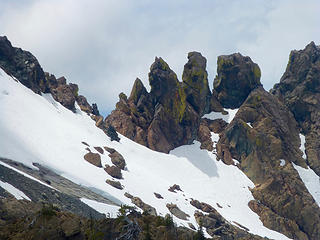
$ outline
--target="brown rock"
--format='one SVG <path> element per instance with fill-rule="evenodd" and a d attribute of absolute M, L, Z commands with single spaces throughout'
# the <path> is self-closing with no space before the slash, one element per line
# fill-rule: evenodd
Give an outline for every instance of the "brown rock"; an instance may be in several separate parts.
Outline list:
<path fill-rule="evenodd" d="M 98 167 L 102 167 L 101 162 L 101 158 L 99 154 L 98 153 L 94 153 L 90 152 L 84 155 L 84 159 L 90 163 Z"/>
<path fill-rule="evenodd" d="M 109 175 L 113 177 L 118 179 L 122 179 L 121 169 L 120 168 L 116 166 L 112 166 L 106 165 L 104 169 Z"/>
<path fill-rule="evenodd" d="M 105 153 L 104 152 L 102 148 L 100 147 L 94 147 L 95 151 L 96 150 L 101 154 Z"/>
<path fill-rule="evenodd" d="M 200 148 L 202 149 L 206 149 L 209 151 L 213 151 L 213 143 L 211 137 L 211 133 L 206 121 L 201 121 L 200 124 L 198 131 L 198 135 L 197 140 L 201 143 Z"/>
<path fill-rule="evenodd" d="M 122 190 L 123 188 L 120 182 L 119 181 L 115 181 L 107 179 L 106 182 L 107 183 L 115 188 Z"/>
<path fill-rule="evenodd" d="M 116 151 L 115 149 L 104 146 L 104 149 L 107 151 L 112 154 L 113 153 Z"/>
<path fill-rule="evenodd" d="M 116 151 L 113 151 L 115 152 L 109 154 L 108 156 L 110 157 L 113 164 L 119 168 L 123 170 L 125 169 L 126 164 L 125 160 L 121 154 Z"/>
<path fill-rule="evenodd" d="M 171 213 L 178 218 L 184 220 L 188 220 L 188 219 L 190 216 L 178 208 L 176 204 L 166 204 L 166 206 Z"/>
<path fill-rule="evenodd" d="M 176 193 L 176 191 L 182 191 L 179 185 L 175 184 L 171 186 L 170 186 L 168 190 L 168 191 Z"/>

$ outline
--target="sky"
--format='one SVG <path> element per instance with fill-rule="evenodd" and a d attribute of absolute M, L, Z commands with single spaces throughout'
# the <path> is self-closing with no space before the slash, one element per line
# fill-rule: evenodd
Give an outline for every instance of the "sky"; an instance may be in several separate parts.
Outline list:
<path fill-rule="evenodd" d="M 216 74 L 216 62 L 218 56 L 238 52 L 249 57 L 260 66 L 262 74 L 261 81 L 267 91 L 279 81 L 287 64 L 290 51 L 294 49 L 302 49 L 312 41 L 320 45 L 320 0 L 240 0 L 201 0 L 197 1 L 167 0 L 156 1 L 146 0 L 20 0 L 1 0 L 0 15 L 0 35 L 6 35 L 14 46 L 20 47 L 31 52 L 36 56 L 44 70 L 53 74 L 57 77 L 65 76 L 68 82 L 78 83 L 81 94 L 85 95 L 90 103 L 97 103 L 101 113 L 105 115 L 114 109 L 120 92 L 129 95 L 135 79 L 140 78 L 149 90 L 148 72 L 156 56 L 163 58 L 176 73 L 180 82 L 188 52 L 199 51 L 207 60 L 207 67 L 210 89 L 213 85 L 213 80 Z"/>

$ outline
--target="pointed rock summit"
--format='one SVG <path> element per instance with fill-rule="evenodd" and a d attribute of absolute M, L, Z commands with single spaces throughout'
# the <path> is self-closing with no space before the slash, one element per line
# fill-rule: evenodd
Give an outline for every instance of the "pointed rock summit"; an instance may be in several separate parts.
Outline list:
<path fill-rule="evenodd" d="M 179 82 L 176 74 L 172 71 L 167 63 L 161 58 L 156 57 L 154 63 L 151 65 L 149 75 L 149 83 L 151 87 L 150 93 L 147 92 L 142 82 L 138 79 L 135 80 L 129 99 L 122 95 L 113 112 L 105 120 L 105 125 L 112 125 L 122 134 L 154 150 L 167 153 L 174 148 L 186 144 L 190 144 L 197 136 L 201 116 L 210 111 L 212 105 L 218 109 L 219 105 L 216 101 L 212 101 L 211 94 L 208 84 L 206 68 L 206 59 L 199 53 L 193 52 L 188 54 L 189 61 L 185 66 L 183 77 L 183 82 Z"/>
<path fill-rule="evenodd" d="M 261 85 L 260 81 L 261 73 L 259 66 L 251 60 L 251 58 L 247 56 L 242 56 L 239 52 L 231 55 L 223 55 L 218 57 L 217 64 L 217 75 L 214 80 L 214 90 L 216 94 L 217 98 L 223 107 L 235 109 L 240 107 L 247 97 L 252 90 Z"/>
<path fill-rule="evenodd" d="M 182 78 L 184 84 L 184 88 L 186 95 L 186 99 L 197 112 L 200 115 L 202 115 L 209 112 L 211 93 L 209 87 L 206 68 L 206 59 L 200 53 L 196 52 L 190 52 L 188 55 L 188 62 L 185 64 L 183 73 Z"/>

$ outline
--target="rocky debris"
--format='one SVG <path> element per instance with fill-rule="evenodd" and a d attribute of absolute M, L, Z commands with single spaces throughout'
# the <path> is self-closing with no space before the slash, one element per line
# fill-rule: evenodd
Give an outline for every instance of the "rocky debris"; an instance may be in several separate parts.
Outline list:
<path fill-rule="evenodd" d="M 95 147 L 93 148 L 101 154 L 105 153 L 104 152 L 104 150 L 100 147 Z"/>
<path fill-rule="evenodd" d="M 305 240 L 309 239 L 305 233 L 301 231 L 295 221 L 282 217 L 277 214 L 267 207 L 255 200 L 251 200 L 248 204 L 251 210 L 258 214 L 261 221 L 262 221 L 263 225 L 270 229 L 272 229 L 279 232 L 284 231 L 284 235 L 285 235 L 292 239 L 298 239 Z"/>
<path fill-rule="evenodd" d="M 213 146 L 213 142 L 211 136 L 211 132 L 207 124 L 207 121 L 201 119 L 200 125 L 198 130 L 197 139 L 201 144 L 200 147 L 202 149 L 206 149 L 209 151 L 213 151 L 214 147 Z"/>
<path fill-rule="evenodd" d="M 196 211 L 194 215 L 198 225 L 204 227 L 209 235 L 214 239 L 233 239 L 254 240 L 258 240 L 267 239 L 256 235 L 251 234 L 246 230 L 247 228 L 241 225 L 240 228 L 233 225 L 232 225 L 227 221 L 217 212 L 215 213 L 217 214 L 210 213 L 206 215 L 198 211 Z M 234 224 L 238 225 L 237 223 Z"/>
<path fill-rule="evenodd" d="M 87 143 L 83 141 L 84 142 L 80 142 L 83 144 L 89 147 L 91 146 Z"/>
<path fill-rule="evenodd" d="M 218 119 L 211 120 L 206 118 L 202 118 L 204 119 L 201 119 L 201 124 L 208 126 L 208 127 L 210 131 L 218 134 L 222 132 L 226 127 L 229 124 L 223 120 L 223 119 L 218 118 Z"/>
<path fill-rule="evenodd" d="M 106 182 L 107 183 L 115 188 L 122 190 L 123 188 L 123 187 L 119 181 L 115 181 L 107 179 Z"/>
<path fill-rule="evenodd" d="M 211 93 L 209 88 L 207 76 L 208 76 L 206 69 L 206 59 L 198 52 L 189 52 L 188 55 L 188 62 L 185 64 L 182 79 L 185 86 L 184 88 L 186 95 L 186 99 L 196 111 L 200 116 L 208 112 L 209 112 L 210 107 Z"/>
<path fill-rule="evenodd" d="M 98 153 L 94 153 L 90 152 L 84 155 L 84 159 L 95 166 L 100 167 L 102 167 L 101 162 L 101 158 L 99 154 Z"/>
<path fill-rule="evenodd" d="M 106 134 L 110 137 L 111 141 L 118 141 L 119 143 L 120 139 L 121 138 L 119 138 L 117 133 L 115 129 L 112 125 L 109 125 L 106 129 Z"/>
<path fill-rule="evenodd" d="M 24 85 L 29 88 L 36 93 L 39 94 L 42 92 L 47 93 L 49 92 L 49 84 L 46 80 L 44 72 L 36 58 L 29 52 L 25 51 L 20 48 L 13 47 L 9 41 L 6 36 L 0 36 L 0 67 L 9 75 L 13 76 L 17 79 Z"/>
<path fill-rule="evenodd" d="M 232 109 L 240 107 L 247 97 L 251 91 L 261 85 L 260 81 L 261 73 L 259 66 L 250 59 L 252 58 L 245 56 L 244 58 L 240 53 L 236 53 L 231 55 L 223 55 L 218 57 L 217 66 L 217 75 L 214 80 L 214 91 L 216 95 L 218 100 L 224 108 L 232 108 Z"/>
<path fill-rule="evenodd" d="M 196 230 L 195 226 L 191 223 L 189 221 L 188 225 L 191 229 Z"/>
<path fill-rule="evenodd" d="M 80 95 L 79 95 L 76 100 L 77 103 L 82 111 L 83 111 L 90 114 L 91 113 L 93 113 L 92 105 L 91 107 L 90 105 L 87 101 L 87 100 L 84 96 Z M 98 114 L 93 114 L 96 115 Z"/>
<path fill-rule="evenodd" d="M 216 98 L 212 97 L 208 86 L 207 73 L 205 69 L 206 65 L 206 59 L 199 53 L 193 52 L 188 55 L 189 60 L 185 67 L 183 82 L 179 82 L 176 75 L 162 58 L 156 58 L 150 69 L 149 78 L 149 82 L 151 89 L 149 94 L 140 79 L 135 80 L 129 99 L 123 92 L 119 96 L 119 101 L 116 105 L 116 109 L 105 119 L 105 126 L 112 125 L 118 132 L 133 140 L 154 150 L 167 153 L 174 148 L 186 144 L 190 144 L 197 136 L 201 115 L 210 111 L 210 109 L 223 110 Z"/>
<path fill-rule="evenodd" d="M 220 208 L 224 208 L 218 203 L 215 204 Z"/>
<path fill-rule="evenodd" d="M 286 104 L 293 114 L 301 129 L 301 133 L 305 135 L 306 139 L 306 149 L 307 161 L 311 168 L 320 176 L 320 96 L 320 47 L 311 42 L 303 50 L 295 51 L 297 50 L 291 51 L 286 70 L 281 78 L 279 83 L 270 91 Z"/>
<path fill-rule="evenodd" d="M 106 165 L 104 169 L 109 175 L 113 177 L 118 179 L 122 179 L 122 175 L 121 170 L 119 167 L 113 165 L 113 166 Z"/>
<path fill-rule="evenodd" d="M 124 195 L 125 196 L 130 199 L 131 199 L 131 202 L 135 205 L 141 209 L 146 213 L 153 216 L 157 216 L 157 213 L 155 208 L 143 202 L 139 197 L 135 197 L 130 194 L 126 192 Z"/>
<path fill-rule="evenodd" d="M 123 157 L 120 153 L 113 149 L 114 151 L 108 155 L 111 159 L 111 162 L 116 166 L 122 170 L 124 170 L 126 165 L 125 159 Z"/>
<path fill-rule="evenodd" d="M 71 84 L 66 84 L 66 81 L 64 77 L 61 77 L 65 80 L 59 82 L 65 83 L 64 84 L 57 84 L 59 85 L 55 88 L 51 88 L 50 90 L 53 97 L 56 101 L 60 103 L 65 107 L 73 111 L 75 111 L 75 104 L 76 98 L 78 94 L 78 86 L 75 84 L 69 83 Z"/>
<path fill-rule="evenodd" d="M 115 149 L 107 147 L 107 146 L 102 147 L 108 152 L 112 154 L 113 153 L 116 151 Z"/>
<path fill-rule="evenodd" d="M 200 202 L 197 200 L 192 199 L 190 202 L 190 204 L 198 209 L 208 213 L 211 213 L 218 214 L 218 213 L 215 208 L 214 208 L 210 205 L 206 203 L 202 202 Z"/>
<path fill-rule="evenodd" d="M 156 193 L 154 193 L 155 197 L 159 199 L 163 199 L 164 198 L 160 195 L 162 194 Z"/>
<path fill-rule="evenodd" d="M 276 229 L 287 236 L 300 236 L 302 231 L 306 235 L 311 239 L 316 239 L 320 237 L 320 219 L 319 214 L 320 210 L 297 173 L 291 164 L 287 164 L 283 167 L 279 165 L 279 160 L 284 159 L 289 162 L 293 162 L 298 165 L 306 167 L 306 163 L 302 158 L 302 154 L 299 148 L 300 144 L 298 125 L 289 109 L 274 96 L 265 91 L 262 87 L 258 87 L 250 93 L 246 100 L 240 107 L 236 116 L 221 135 L 217 147 L 217 152 L 219 157 L 227 164 L 232 164 L 232 158 L 240 162 L 240 168 L 256 185 L 252 192 L 255 199 L 274 212 L 280 219 L 283 218 L 294 221 L 299 227 L 298 229 L 290 229 L 290 235 L 285 222 L 280 222 Z M 247 125 L 247 122 L 253 123 L 254 129 Z"/>
<path fill-rule="evenodd" d="M 188 219 L 190 216 L 181 210 L 180 210 L 176 204 L 166 204 L 166 206 L 170 212 L 172 214 L 176 217 L 183 220 L 188 220 Z"/>
<path fill-rule="evenodd" d="M 175 184 L 171 186 L 170 186 L 168 190 L 168 191 L 176 193 L 176 191 L 182 191 L 179 185 Z"/>

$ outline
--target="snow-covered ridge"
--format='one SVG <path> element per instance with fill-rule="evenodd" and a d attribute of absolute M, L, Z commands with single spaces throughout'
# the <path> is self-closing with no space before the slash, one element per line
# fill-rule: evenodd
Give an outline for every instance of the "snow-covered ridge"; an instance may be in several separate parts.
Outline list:
<path fill-rule="evenodd" d="M 36 94 L 19 83 L 14 81 L 0 69 L 0 110 L 2 114 L 0 118 L 0 156 L 21 162 L 30 167 L 35 168 L 31 163 L 36 162 L 77 183 L 100 191 L 117 199 L 122 203 L 131 204 L 131 200 L 123 195 L 126 192 L 139 197 L 146 203 L 156 208 L 158 214 L 163 216 L 169 212 L 166 203 L 173 203 L 190 216 L 188 220 L 184 220 L 174 217 L 174 221 L 181 225 L 188 227 L 188 222 L 196 226 L 194 215 L 195 208 L 190 205 L 191 198 L 207 203 L 216 208 L 219 213 L 231 223 L 236 222 L 248 228 L 251 233 L 275 239 L 288 239 L 283 235 L 264 227 L 258 217 L 248 206 L 248 202 L 254 198 L 248 188 L 255 185 L 235 166 L 228 166 L 221 161 L 217 161 L 214 153 L 200 149 L 200 143 L 195 141 L 192 145 L 182 146 L 173 150 L 168 154 L 155 152 L 120 135 L 120 142 L 112 142 L 95 124 L 87 114 L 78 110 L 75 114 L 54 101 L 50 95 L 42 96 Z M 115 149 L 125 158 L 127 166 L 126 170 L 122 171 L 123 179 L 119 180 L 124 187 L 123 191 L 106 184 L 106 179 L 113 179 L 104 170 L 93 165 L 84 160 L 83 156 L 87 153 L 86 147 L 82 142 L 88 143 L 91 151 L 98 154 L 94 147 L 102 147 L 106 146 Z M 81 200 L 101 212 L 109 212 L 114 213 L 115 209 L 86 199 Z M 112 163 L 107 152 L 100 154 L 103 165 Z M 178 184 L 182 190 L 175 193 L 167 190 L 174 184 Z M 161 194 L 163 200 L 155 197 L 154 192 Z M 213 140 L 217 140 L 218 136 L 212 135 Z"/>

